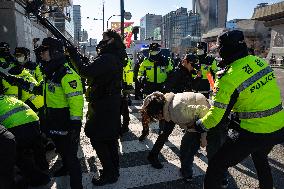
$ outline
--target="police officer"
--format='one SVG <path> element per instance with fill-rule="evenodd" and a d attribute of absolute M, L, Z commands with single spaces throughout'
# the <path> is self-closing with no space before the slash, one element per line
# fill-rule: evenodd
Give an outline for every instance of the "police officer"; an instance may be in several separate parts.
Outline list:
<path fill-rule="evenodd" d="M 30 50 L 24 47 L 16 47 L 14 52 L 14 56 L 16 59 L 24 68 L 28 70 L 31 75 L 35 78 L 37 82 L 39 82 L 43 81 L 43 76 L 40 67 L 40 65 L 35 62 L 32 62 L 30 59 Z"/>
<path fill-rule="evenodd" d="M 10 62 L 14 62 L 14 58 L 11 54 L 10 51 L 10 47 L 8 43 L 4 42 L 0 42 L 0 62 L 5 62 L 7 63 L 7 67 L 8 66 Z"/>
<path fill-rule="evenodd" d="M 208 80 L 208 75 L 209 73 L 214 77 L 217 70 L 217 61 L 212 57 L 207 55 L 207 43 L 203 42 L 199 42 L 197 45 L 197 49 L 198 63 L 197 72 L 200 72 L 200 76 L 198 73 L 197 75 L 199 79 L 198 80 L 195 84 L 194 90 L 197 92 L 201 93 L 207 97 L 208 98 L 209 98 L 210 90 L 210 84 Z"/>
<path fill-rule="evenodd" d="M 45 106 L 45 113 L 48 128 L 46 128 L 49 135 L 54 141 L 56 148 L 62 159 L 63 163 L 63 167 L 62 167 L 54 173 L 54 176 L 61 176 L 69 174 L 70 176 L 70 185 L 72 189 L 79 189 L 83 188 L 82 183 L 82 177 L 81 166 L 77 154 L 80 137 L 80 133 L 82 124 L 81 122 L 83 114 L 83 106 L 84 102 L 82 85 L 80 77 L 67 63 L 64 55 L 63 46 L 59 40 L 50 37 L 43 39 L 41 47 L 41 54 L 44 79 L 43 90 Z"/>
<path fill-rule="evenodd" d="M 121 132 L 122 134 L 129 131 L 129 121 L 130 121 L 128 105 L 131 104 L 130 94 L 133 89 L 133 85 L 132 87 L 133 81 L 133 73 L 132 62 L 130 58 L 128 58 L 126 62 L 127 62 L 123 68 L 123 79 L 122 94 L 121 109 L 121 113 L 123 118 Z"/>
<path fill-rule="evenodd" d="M 162 91 L 164 83 L 167 79 L 167 75 L 173 70 L 173 64 L 171 59 L 163 56 L 160 52 L 161 51 L 160 46 L 158 43 L 151 43 L 149 47 L 149 57 L 145 58 L 144 60 L 139 67 L 138 78 L 142 84 L 143 92 L 146 95 L 150 94 L 155 91 Z M 145 120 L 142 120 L 143 129 L 142 132 L 141 136 L 139 138 L 140 141 L 144 140 L 145 138 L 149 133 L 149 126 L 147 125 Z M 160 120 L 159 125 L 161 131 L 164 126 L 164 122 Z"/>
<path fill-rule="evenodd" d="M 10 95 L 15 97 L 21 100 L 27 104 L 36 112 L 38 112 L 38 109 L 42 107 L 43 105 L 43 98 L 39 96 L 37 96 L 31 93 L 24 91 L 21 86 L 17 86 L 13 84 L 13 81 L 10 81 L 9 78 L 4 78 L 6 79 L 1 79 L 1 86 L 6 89 L 5 92 L 6 95 Z M 3 46 L 2 54 L 4 54 L 0 60 L 1 64 L 0 66 L 6 71 L 8 75 L 14 75 L 32 83 L 35 85 L 38 85 L 38 83 L 30 73 L 23 66 L 23 65 L 10 55 L 9 49 L 6 45 L 5 49 Z"/>
<path fill-rule="evenodd" d="M 230 127 L 233 128 L 233 132 L 223 145 L 209 161 L 204 183 L 204 189 L 211 189 L 220 188 L 224 172 L 230 167 L 235 165 L 251 154 L 258 174 L 259 184 L 261 189 L 273 189 L 273 182 L 267 156 L 274 145 L 283 142 L 284 130 L 284 113 L 281 101 L 280 89 L 277 83 L 275 75 L 271 67 L 261 58 L 248 54 L 247 46 L 244 40 L 244 34 L 240 31 L 235 30 L 223 33 L 218 39 L 219 43 L 219 52 L 224 64 L 228 66 L 221 72 L 217 73 L 218 77 L 214 87 L 213 105 L 207 114 L 196 122 L 195 129 L 200 132 L 204 132 L 212 128 L 225 121 L 231 111 L 233 112 Z"/>
<path fill-rule="evenodd" d="M 1 145 L 0 152 L 0 168 L 1 166 L 0 173 L 0 189 L 13 189 L 14 187 L 14 167 L 16 159 L 16 144 L 14 135 L 1 125 L 0 126 L 0 147 Z"/>
<path fill-rule="evenodd" d="M 138 74 L 138 78 L 140 78 L 145 77 L 144 88 L 143 93 L 147 95 L 155 91 L 161 91 L 164 83 L 167 78 L 168 73 L 172 71 L 173 69 L 172 61 L 166 57 L 162 56 L 160 52 L 161 51 L 160 46 L 158 43 L 151 43 L 149 47 L 149 57 L 146 57 L 142 63 L 141 63 Z"/>
<path fill-rule="evenodd" d="M 80 60 L 75 49 L 69 49 L 70 55 L 78 72 L 81 76 L 88 79 L 89 87 L 87 91 L 89 102 L 87 117 L 87 121 L 85 127 L 85 133 L 90 139 L 91 143 L 97 154 L 103 168 L 100 172 L 100 178 L 93 177 L 92 182 L 93 184 L 99 186 L 116 182 L 119 176 L 119 145 L 118 140 L 121 127 L 121 122 L 120 118 L 121 114 L 121 98 L 122 72 L 124 61 L 127 56 L 123 42 L 119 34 L 112 30 L 108 30 L 103 33 L 103 38 L 99 43 L 97 47 L 98 49 L 98 56 L 91 63 L 79 61 Z"/>
<path fill-rule="evenodd" d="M 22 65 L 33 77 L 38 83 L 39 84 L 44 81 L 43 80 L 43 74 L 41 70 L 41 58 L 40 56 L 41 52 L 41 48 L 36 48 L 34 51 L 36 55 L 36 62 L 32 62 L 30 59 L 30 50 L 24 47 L 16 47 L 14 52 L 14 56 L 20 65 Z M 44 106 L 43 108 L 44 103 L 44 99 L 42 95 L 37 95 L 33 94 L 33 95 L 29 97 L 31 101 L 25 101 L 25 103 L 29 105 L 37 113 L 40 119 L 40 123 L 42 134 L 42 139 L 45 145 L 45 149 L 48 151 L 54 150 L 55 146 L 51 139 L 46 137 L 46 122 L 44 114 Z"/>
<path fill-rule="evenodd" d="M 139 82 L 138 77 L 139 70 L 140 66 L 144 59 L 145 58 L 142 52 L 138 52 L 137 55 L 137 59 L 134 66 L 134 74 L 135 90 L 135 100 L 143 99 L 143 95 L 141 90 L 142 88 L 142 83 Z"/>
<path fill-rule="evenodd" d="M 0 123 L 14 135 L 17 143 L 17 164 L 21 171 L 28 181 L 29 185 L 34 186 L 38 186 L 47 184 L 50 180 L 49 176 L 42 171 L 46 169 L 46 167 L 41 167 L 42 163 L 40 162 L 45 154 L 43 146 L 41 142 L 39 127 L 39 119 L 35 112 L 28 106 L 21 101 L 13 97 L 2 94 L 5 89 L 1 89 L 0 96 Z M 8 160 L 7 166 L 11 165 Z M 11 162 L 13 159 L 13 153 L 11 158 Z M 10 152 L 14 152 L 12 148 Z M 9 152 L 9 150 L 6 151 Z"/>

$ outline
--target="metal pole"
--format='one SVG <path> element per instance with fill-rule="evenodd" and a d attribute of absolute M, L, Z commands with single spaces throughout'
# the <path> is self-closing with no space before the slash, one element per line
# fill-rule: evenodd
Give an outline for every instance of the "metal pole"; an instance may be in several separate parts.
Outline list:
<path fill-rule="evenodd" d="M 124 7 L 124 0 L 120 0 L 121 12 L 121 37 L 123 41 L 124 39 L 124 12 L 125 14 Z"/>
<path fill-rule="evenodd" d="M 103 33 L 105 31 L 104 28 L 104 4 L 105 2 L 103 0 Z"/>
<path fill-rule="evenodd" d="M 115 15 L 113 15 L 109 17 L 107 21 L 107 30 L 108 28 L 108 24 L 109 20 Z"/>

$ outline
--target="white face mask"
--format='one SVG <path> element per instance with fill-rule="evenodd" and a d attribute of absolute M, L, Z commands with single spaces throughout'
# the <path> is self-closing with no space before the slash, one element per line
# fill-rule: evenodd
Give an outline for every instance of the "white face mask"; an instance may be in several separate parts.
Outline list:
<path fill-rule="evenodd" d="M 150 55 L 155 55 L 159 54 L 160 51 L 150 51 Z"/>
<path fill-rule="evenodd" d="M 204 50 L 200 49 L 197 50 L 197 55 L 204 55 Z"/>
<path fill-rule="evenodd" d="M 18 62 L 23 63 L 25 62 L 25 57 L 23 56 L 19 57 L 16 58 Z"/>

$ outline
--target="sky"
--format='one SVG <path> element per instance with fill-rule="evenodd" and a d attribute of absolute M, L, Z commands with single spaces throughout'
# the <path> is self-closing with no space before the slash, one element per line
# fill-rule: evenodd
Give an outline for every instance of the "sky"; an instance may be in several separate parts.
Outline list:
<path fill-rule="evenodd" d="M 81 11 L 82 29 L 87 30 L 90 38 L 102 39 L 103 25 L 103 20 L 93 20 L 94 18 L 99 19 L 103 19 L 103 3 L 104 1 L 105 17 L 105 31 L 106 29 L 106 24 L 109 17 L 113 15 L 120 15 L 120 0 L 73 0 L 73 5 L 81 5 Z M 181 7 L 187 8 L 188 10 L 192 9 L 192 0 L 124 0 L 124 8 L 126 12 L 130 12 L 132 16 L 131 20 L 124 20 L 127 21 L 134 22 L 134 25 L 140 26 L 140 19 L 148 13 L 153 14 L 160 15 L 164 15 Z M 238 18 L 251 18 L 253 11 L 257 4 L 261 3 L 266 2 L 270 4 L 279 2 L 284 0 L 229 0 L 228 11 L 228 16 L 227 20 Z M 109 28 L 112 22 L 120 22 L 120 16 L 113 16 L 109 21 Z"/>

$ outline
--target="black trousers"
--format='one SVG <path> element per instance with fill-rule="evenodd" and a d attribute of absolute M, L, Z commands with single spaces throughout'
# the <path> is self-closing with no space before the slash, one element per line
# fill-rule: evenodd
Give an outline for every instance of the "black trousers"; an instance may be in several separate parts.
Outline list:
<path fill-rule="evenodd" d="M 69 172 L 70 178 L 70 185 L 72 189 L 81 189 L 83 188 L 82 183 L 82 176 L 81 165 L 79 160 L 77 156 L 78 147 L 80 138 L 80 132 L 78 131 L 69 131 L 68 135 L 63 136 L 57 135 L 50 135 L 53 140 L 55 144 L 56 148 L 62 159 L 63 165 Z"/>
<path fill-rule="evenodd" d="M 128 105 L 128 96 L 125 94 L 124 93 L 121 99 L 121 114 L 123 118 L 122 127 L 123 128 L 128 128 L 130 119 Z"/>
<path fill-rule="evenodd" d="M 48 167 L 48 164 L 46 160 L 45 153 L 40 134 L 39 127 L 39 122 L 36 121 L 8 129 L 15 136 L 16 140 L 16 146 L 17 154 L 16 163 L 19 168 L 30 184 L 40 183 L 41 179 L 44 179 L 47 175 L 44 173 L 42 168 Z"/>
<path fill-rule="evenodd" d="M 280 130 L 270 134 L 256 134 L 245 131 L 242 130 L 231 135 L 227 139 L 221 148 L 217 152 L 209 161 L 204 181 L 204 189 L 219 189 L 223 178 L 224 173 L 231 167 L 237 164 L 247 157 L 251 154 L 256 168 L 261 189 L 273 189 L 273 182 L 270 167 L 268 163 L 267 156 L 270 151 L 274 145 L 284 142 L 284 129 Z"/>
<path fill-rule="evenodd" d="M 150 154 L 154 155 L 158 155 L 166 141 L 167 141 L 169 136 L 172 132 L 175 126 L 175 123 L 171 121 L 167 122 L 168 121 L 160 121 L 160 127 L 161 131 L 150 153 Z"/>
<path fill-rule="evenodd" d="M 2 126 L 0 124 L 0 189 L 14 189 L 14 167 L 16 159 L 16 144 L 14 135 L 8 131 Z"/>
<path fill-rule="evenodd" d="M 95 140 L 91 138 L 91 143 L 96 152 L 101 163 L 103 168 L 103 177 L 107 178 L 111 178 L 118 177 L 119 175 L 119 146 L 118 139 L 107 140 L 101 141 Z"/>

